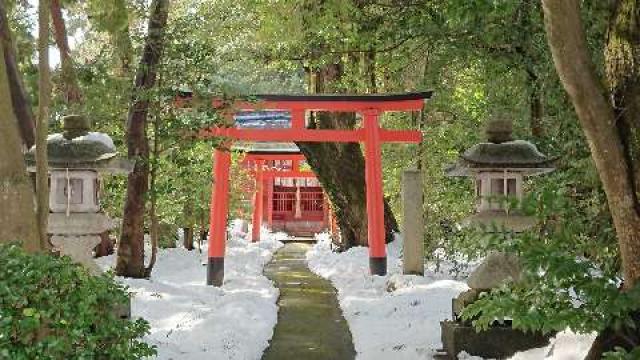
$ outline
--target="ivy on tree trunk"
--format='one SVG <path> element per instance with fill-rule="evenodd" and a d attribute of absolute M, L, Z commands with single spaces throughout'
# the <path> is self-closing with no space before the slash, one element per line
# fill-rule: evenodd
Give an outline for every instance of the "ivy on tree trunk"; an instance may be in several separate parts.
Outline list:
<path fill-rule="evenodd" d="M 134 170 L 129 174 L 123 216 L 123 221 L 117 255 L 116 273 L 121 276 L 141 278 L 149 275 L 144 265 L 144 219 L 146 195 L 149 187 L 149 145 L 146 131 L 150 100 L 149 93 L 155 84 L 162 51 L 164 46 L 169 4 L 169 0 L 154 0 L 151 5 L 151 13 L 149 21 L 148 30 L 142 57 L 136 73 L 132 103 L 129 110 L 126 127 L 126 133 L 129 159 L 135 161 Z"/>
<path fill-rule="evenodd" d="M 640 284 L 640 204 L 638 200 L 633 161 L 631 144 L 627 132 L 621 130 L 621 125 L 628 131 L 638 131 L 637 112 L 633 112 L 638 91 L 637 66 L 640 50 L 640 8 L 637 0 L 619 0 L 610 21 L 609 40 L 605 49 L 608 80 L 614 103 L 610 103 L 600 80 L 597 76 L 589 52 L 581 18 L 579 0 L 543 0 L 547 37 L 559 77 L 573 104 L 588 142 L 597 170 L 605 191 L 618 242 L 624 279 L 624 290 L 629 290 Z M 608 328 L 597 337 L 587 359 L 599 359 L 603 352 L 613 350 L 616 345 L 629 349 L 637 345 L 640 341 L 636 328 L 625 325 L 618 328 Z M 630 322 L 638 324 L 639 317 L 636 313 Z"/>
<path fill-rule="evenodd" d="M 0 174 L 0 229 L 0 244 L 12 241 L 22 241 L 24 247 L 27 251 L 34 252 L 41 250 L 37 228 L 36 214 L 34 210 L 34 196 L 33 187 L 27 173 L 21 149 L 21 143 L 11 99 L 7 68 L 4 61 L 0 61 L 0 108 L 4 114 L 0 119 Z M 0 57 L 4 57 L 4 46 L 0 46 Z"/>

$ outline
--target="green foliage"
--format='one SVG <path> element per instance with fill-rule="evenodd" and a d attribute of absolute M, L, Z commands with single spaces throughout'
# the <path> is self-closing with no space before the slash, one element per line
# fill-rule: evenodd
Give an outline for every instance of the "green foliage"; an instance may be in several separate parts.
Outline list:
<path fill-rule="evenodd" d="M 92 277 L 83 266 L 73 264 L 68 257 L 59 258 L 40 254 L 27 254 L 17 245 L 0 245 L 0 342 L 0 359 L 138 359 L 154 355 L 155 349 L 140 340 L 150 330 L 146 320 L 138 319 L 132 321 L 120 319 L 113 310 L 129 302 L 126 289 L 107 274 Z"/>
<path fill-rule="evenodd" d="M 603 360 L 635 360 L 640 358 L 640 347 L 636 347 L 634 350 L 628 351 L 622 348 L 618 348 L 614 351 L 603 354 Z"/>
<path fill-rule="evenodd" d="M 640 287 L 624 292 L 620 291 L 621 281 L 617 266 L 618 258 L 616 251 L 598 251 L 607 248 L 607 244 L 598 244 L 589 234 L 592 222 L 579 213 L 564 192 L 544 189 L 522 203 L 523 210 L 536 216 L 539 224 L 530 231 L 518 234 L 496 231 L 476 237 L 476 243 L 481 247 L 513 253 L 519 255 L 523 269 L 523 277 L 520 282 L 495 289 L 467 307 L 463 313 L 463 319 L 472 321 L 478 329 L 486 329 L 496 321 L 500 322 L 509 317 L 515 328 L 526 330 L 539 330 L 543 332 L 559 331 L 568 327 L 577 332 L 600 331 L 608 327 L 618 328 L 633 326 L 630 314 L 640 309 Z"/>

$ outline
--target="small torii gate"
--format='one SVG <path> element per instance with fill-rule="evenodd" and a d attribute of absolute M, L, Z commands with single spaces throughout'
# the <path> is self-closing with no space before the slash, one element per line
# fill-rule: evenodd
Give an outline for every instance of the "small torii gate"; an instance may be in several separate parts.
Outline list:
<path fill-rule="evenodd" d="M 255 187 L 253 201 L 252 230 L 252 234 L 251 238 L 253 242 L 260 241 L 260 232 L 266 205 L 266 215 L 268 227 L 272 229 L 274 222 L 274 203 L 278 203 L 284 208 L 288 200 L 284 199 L 279 200 L 275 198 L 274 187 L 274 180 L 286 178 L 307 179 L 316 179 L 316 175 L 312 171 L 300 169 L 300 163 L 306 160 L 303 155 L 298 152 L 284 153 L 272 153 L 266 150 L 259 152 L 250 149 L 241 162 L 249 167 L 254 179 L 254 183 Z M 312 193 L 309 195 L 319 195 L 323 198 L 320 206 L 322 210 L 322 222 L 328 222 L 329 214 L 328 205 L 326 202 L 326 195 L 322 191 L 318 193 Z M 300 187 L 296 185 L 295 199 L 293 208 L 296 216 L 300 216 L 300 219 L 311 220 L 307 217 L 297 213 L 301 210 L 301 202 L 303 199 L 299 198 L 300 192 Z M 267 164 L 272 163 L 279 163 L 290 162 L 285 168 L 278 168 Z M 283 227 L 286 227 L 287 218 L 278 220 L 285 223 Z M 278 215 L 282 216 L 283 209 L 279 209 Z M 279 195 L 286 195 L 285 192 Z"/>
<path fill-rule="evenodd" d="M 391 130 L 380 128 L 378 119 L 382 113 L 396 111 L 422 111 L 424 101 L 432 96 L 432 91 L 399 94 L 342 95 L 338 94 L 304 95 L 258 95 L 250 97 L 253 101 L 234 101 L 231 107 L 235 110 L 255 110 L 288 111 L 291 115 L 291 127 L 283 129 L 258 129 L 227 127 L 215 127 L 201 130 L 200 137 L 224 137 L 229 139 L 226 148 L 233 140 L 250 141 L 291 142 L 359 142 L 364 144 L 365 152 L 365 171 L 370 271 L 371 275 L 386 275 L 386 255 L 381 154 L 381 144 L 386 142 L 419 143 L 423 140 L 419 130 Z M 207 279 L 207 285 L 221 286 L 224 278 L 224 261 L 228 207 L 230 154 L 228 150 L 217 148 L 214 152 L 214 181 L 211 202 Z M 307 111 L 330 112 L 353 112 L 361 114 L 363 118 L 363 127 L 350 130 L 320 129 L 306 129 L 305 119 Z M 220 99 L 215 99 L 211 102 L 215 108 L 223 108 L 225 104 Z"/>

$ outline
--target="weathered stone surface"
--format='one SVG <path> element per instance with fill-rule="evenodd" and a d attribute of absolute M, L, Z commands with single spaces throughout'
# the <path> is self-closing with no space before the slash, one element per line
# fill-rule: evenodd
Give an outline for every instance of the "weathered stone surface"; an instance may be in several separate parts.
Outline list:
<path fill-rule="evenodd" d="M 54 250 L 59 251 L 61 255 L 65 255 L 68 256 L 76 262 L 82 264 L 93 274 L 100 274 L 102 271 L 94 261 L 92 255 L 92 250 L 101 240 L 99 236 L 90 235 L 80 236 L 63 236 L 55 235 L 51 237 L 51 242 L 54 246 Z"/>
<path fill-rule="evenodd" d="M 522 215 L 516 211 L 512 211 L 508 214 L 504 210 L 482 211 L 465 219 L 462 224 L 464 226 L 485 226 L 487 232 L 492 232 L 494 224 L 498 231 L 506 230 L 518 233 L 523 232 L 535 226 L 537 221 L 535 217 Z"/>
<path fill-rule="evenodd" d="M 521 272 L 521 267 L 517 256 L 500 252 L 492 252 L 483 262 L 468 278 L 468 285 L 473 289 L 479 289 L 486 290 L 498 287 L 509 281 L 516 282 L 520 280 Z"/>
<path fill-rule="evenodd" d="M 105 215 L 101 213 L 72 213 L 69 217 L 64 213 L 51 213 L 49 217 L 48 226 L 48 233 L 56 235 L 65 234 L 73 235 L 94 234 L 98 234 L 116 227 L 113 221 Z"/>
<path fill-rule="evenodd" d="M 544 335 L 540 333 L 526 333 L 522 331 L 513 329 L 509 326 L 494 326 L 485 331 L 477 332 L 473 327 L 450 321 L 443 321 L 441 324 L 441 339 L 444 349 L 452 360 L 457 359 L 457 354 L 464 351 L 471 355 L 487 358 L 502 359 L 509 357 L 519 351 L 546 346 L 552 334 Z"/>
<path fill-rule="evenodd" d="M 422 178 L 419 170 L 406 170 L 403 174 L 402 183 L 403 219 L 402 229 L 403 237 L 403 274 L 409 274 L 424 275 L 424 231 Z"/>
<path fill-rule="evenodd" d="M 452 303 L 454 318 L 458 318 L 464 308 L 465 307 L 470 304 L 477 300 L 479 296 L 482 291 L 477 289 L 471 289 L 461 293 L 457 298 L 453 299 L 453 303 Z"/>

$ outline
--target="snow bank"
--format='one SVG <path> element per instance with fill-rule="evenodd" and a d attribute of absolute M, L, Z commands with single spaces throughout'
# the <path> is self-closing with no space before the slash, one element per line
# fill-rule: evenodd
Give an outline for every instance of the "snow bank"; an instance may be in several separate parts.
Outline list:
<path fill-rule="evenodd" d="M 333 253 L 330 248 L 330 242 L 326 235 L 319 235 L 317 244 L 306 254 L 310 269 L 315 273 L 330 280 L 337 289 L 340 305 L 351 330 L 358 359 L 374 360 L 429 359 L 440 346 L 440 321 L 451 316 L 451 299 L 469 288 L 464 282 L 449 279 L 446 275 L 427 272 L 425 277 L 406 275 L 402 275 L 400 256 L 402 247 L 401 241 L 397 240 L 388 245 L 388 276 L 369 276 L 368 249 L 363 247 L 356 247 L 342 253 Z"/>
<path fill-rule="evenodd" d="M 150 280 L 119 278 L 135 295 L 132 301 L 132 315 L 144 317 L 151 324 L 151 332 L 145 340 L 158 347 L 158 359 L 237 359 L 241 360 L 260 359 L 272 336 L 277 317 L 276 301 L 279 293 L 271 281 L 262 275 L 263 266 L 270 261 L 272 255 L 282 244 L 271 235 L 266 235 L 260 243 L 249 243 L 236 235 L 228 241 L 225 260 L 225 282 L 222 288 L 206 287 L 206 247 L 201 254 L 195 250 L 191 252 L 181 248 L 159 250 L 158 258 Z M 104 269 L 111 267 L 115 261 L 114 256 L 97 259 Z"/>
<path fill-rule="evenodd" d="M 431 359 L 436 349 L 441 348 L 439 321 L 451 318 L 451 302 L 459 293 L 468 289 L 465 282 L 455 280 L 442 272 L 434 272 L 432 264 L 426 264 L 424 277 L 408 275 L 402 275 L 402 239 L 398 239 L 387 246 L 388 276 L 369 276 L 368 248 L 356 247 L 342 253 L 332 253 L 328 235 L 317 235 L 318 243 L 306 254 L 310 269 L 317 274 L 330 280 L 337 289 L 340 305 L 351 330 L 358 359 L 367 360 L 402 359 L 406 360 Z M 566 330 L 552 340 L 549 346 L 516 354 L 511 360 L 574 360 L 583 359 L 596 335 L 578 335 Z M 460 354 L 460 360 L 483 360 L 478 357 Z"/>
<path fill-rule="evenodd" d="M 116 148 L 111 137 L 105 133 L 97 132 L 88 132 L 87 134 L 77 137 L 72 140 L 74 142 L 83 142 L 87 141 L 92 142 L 98 142 L 115 151 Z M 56 134 L 51 134 L 47 136 L 47 141 L 63 141 L 64 137 L 63 133 L 54 133 Z"/>

